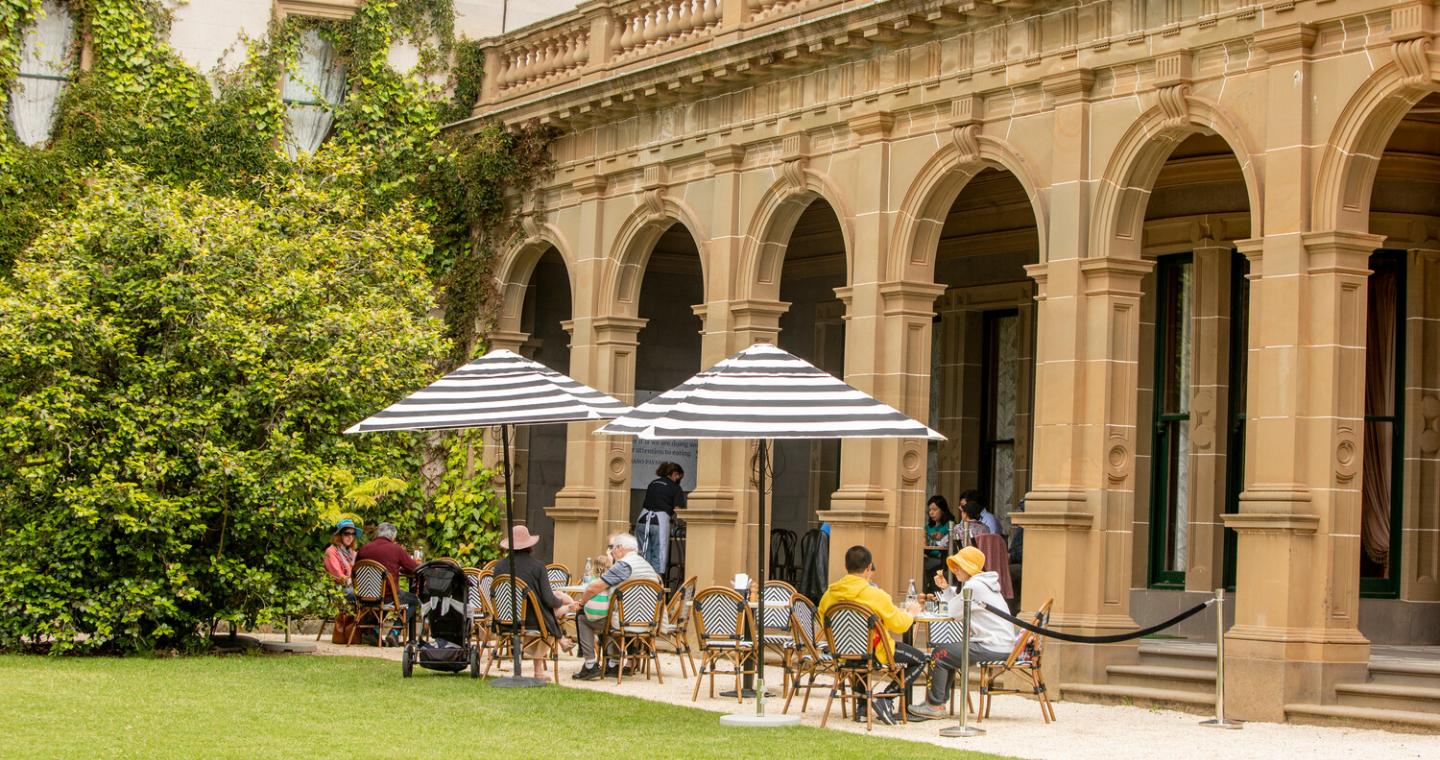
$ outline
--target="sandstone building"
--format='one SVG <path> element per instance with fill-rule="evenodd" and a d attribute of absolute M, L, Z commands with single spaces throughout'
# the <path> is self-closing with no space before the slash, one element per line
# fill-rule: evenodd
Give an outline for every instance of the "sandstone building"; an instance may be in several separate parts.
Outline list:
<path fill-rule="evenodd" d="M 1023 608 L 1054 597 L 1057 626 L 1102 635 L 1161 619 L 1224 586 L 1235 589 L 1226 636 L 1230 709 L 1245 718 L 1366 717 L 1363 693 L 1384 645 L 1440 645 L 1440 78 L 1436 7 L 1427 0 L 892 0 L 597 0 L 487 42 L 485 90 L 473 114 L 517 124 L 536 119 L 559 128 L 554 179 L 525 203 L 524 234 L 506 246 L 497 276 L 506 302 L 492 345 L 521 350 L 627 400 L 663 389 L 754 341 L 774 341 L 945 432 L 948 442 L 787 443 L 776 448 L 775 525 L 800 532 L 828 521 L 833 555 L 858 542 L 875 548 L 882 584 L 897 592 L 919 572 L 926 495 L 979 487 L 1008 525 L 1026 529 Z M 590 435 L 593 425 L 531 432 L 517 483 L 560 560 L 575 566 L 634 515 L 629 442 Z M 708 584 L 754 562 L 753 446 L 702 441 L 688 510 L 688 571 Z M 1135 689 L 1150 644 L 1055 646 L 1052 679 L 1066 695 L 1173 697 L 1175 688 Z M 1401 710 L 1418 721 L 1440 708 L 1423 700 Z M 1202 616 L 1184 632 L 1202 639 L 1214 619 Z"/>

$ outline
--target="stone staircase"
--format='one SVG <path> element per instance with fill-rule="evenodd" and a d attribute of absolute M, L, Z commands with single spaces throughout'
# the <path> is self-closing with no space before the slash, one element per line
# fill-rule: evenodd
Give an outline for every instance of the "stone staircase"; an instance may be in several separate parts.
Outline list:
<path fill-rule="evenodd" d="M 1286 704 L 1285 709 L 1288 720 L 1304 722 L 1339 722 L 1432 731 L 1440 730 L 1440 653 L 1433 648 L 1385 647 L 1378 646 L 1373 648 L 1367 681 L 1337 684 L 1332 700 L 1324 704 Z"/>
<path fill-rule="evenodd" d="M 1215 703 L 1215 664 L 1216 650 L 1215 645 L 1172 640 L 1142 640 L 1138 647 L 1139 659 L 1136 664 L 1111 665 L 1107 669 L 1107 682 L 1100 684 L 1060 684 L 1063 699 L 1087 702 L 1139 704 L 1159 706 L 1201 714 L 1212 714 Z"/>

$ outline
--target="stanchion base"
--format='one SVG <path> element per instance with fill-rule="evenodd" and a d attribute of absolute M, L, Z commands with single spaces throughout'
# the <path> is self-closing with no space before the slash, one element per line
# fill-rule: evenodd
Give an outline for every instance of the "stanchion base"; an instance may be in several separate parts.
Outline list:
<path fill-rule="evenodd" d="M 748 714 L 731 714 L 721 716 L 720 723 L 724 726 L 748 728 L 775 728 L 796 726 L 800 725 L 801 721 L 799 715 L 758 715 L 746 713 Z"/>
<path fill-rule="evenodd" d="M 746 699 L 752 699 L 757 695 L 754 689 L 747 688 L 742 690 L 741 694 L 741 698 Z M 736 697 L 736 690 L 730 690 L 719 692 L 719 696 L 728 699 L 732 699 Z M 776 696 L 775 692 L 766 690 L 765 695 L 766 699 L 770 699 Z"/>
<path fill-rule="evenodd" d="M 1202 721 L 1199 725 L 1206 727 L 1233 730 L 1237 730 L 1243 728 L 1242 722 L 1230 720 L 1210 719 L 1211 720 Z"/>
<path fill-rule="evenodd" d="M 984 735 L 986 732 L 982 729 L 972 726 L 953 726 L 942 728 L 939 732 L 939 736 L 950 738 L 966 738 Z"/>
<path fill-rule="evenodd" d="M 533 688 L 546 686 L 549 682 L 543 679 L 519 676 L 510 676 L 512 677 L 497 678 L 489 681 L 489 685 L 496 688 Z"/>

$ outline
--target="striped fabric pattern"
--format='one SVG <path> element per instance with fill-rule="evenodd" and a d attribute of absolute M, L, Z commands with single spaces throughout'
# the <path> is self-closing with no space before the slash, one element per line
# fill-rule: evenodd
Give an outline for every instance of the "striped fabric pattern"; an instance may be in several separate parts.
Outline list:
<path fill-rule="evenodd" d="M 852 437 L 944 439 L 939 433 L 778 347 L 764 343 L 752 345 L 600 428 L 601 433 L 653 439 L 826 439 Z"/>
<path fill-rule="evenodd" d="M 630 411 L 630 407 L 615 399 L 556 371 L 504 349 L 496 349 L 457 369 L 426 387 L 348 429 L 345 433 L 459 429 L 509 424 L 522 425 L 609 419 Z"/>

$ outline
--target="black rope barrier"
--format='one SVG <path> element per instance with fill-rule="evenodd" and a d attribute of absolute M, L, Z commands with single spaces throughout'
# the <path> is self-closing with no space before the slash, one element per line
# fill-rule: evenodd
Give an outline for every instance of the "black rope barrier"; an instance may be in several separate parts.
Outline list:
<path fill-rule="evenodd" d="M 1099 644 L 1115 643 L 1143 637 L 1160 631 L 1175 625 L 1193 616 L 1214 603 L 1215 599 L 1210 599 L 1176 615 L 1168 620 L 1146 628 L 1126 633 L 1101 636 L 1084 636 L 1043 628 L 1010 615 L 1008 610 L 1003 610 L 984 603 L 980 603 L 990 612 L 1024 629 L 1046 637 L 1069 642 Z"/>

